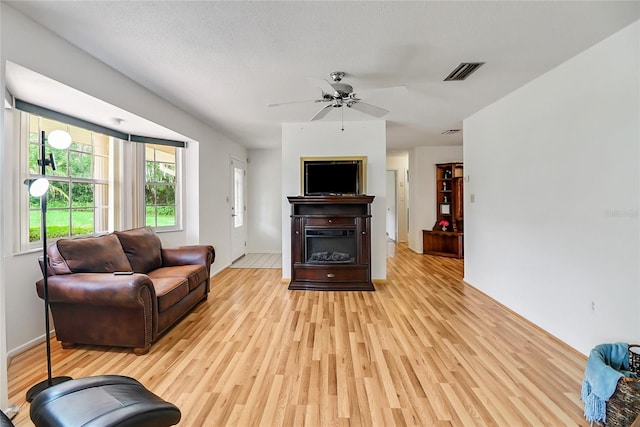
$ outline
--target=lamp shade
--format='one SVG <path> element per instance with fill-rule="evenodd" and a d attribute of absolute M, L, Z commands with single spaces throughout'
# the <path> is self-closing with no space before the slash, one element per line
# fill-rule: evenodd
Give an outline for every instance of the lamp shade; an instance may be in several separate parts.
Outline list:
<path fill-rule="evenodd" d="M 49 185 L 49 180 L 46 178 L 39 178 L 30 183 L 29 189 L 30 196 L 36 197 L 40 197 L 48 191 Z"/>
<path fill-rule="evenodd" d="M 49 134 L 48 139 L 48 144 L 57 149 L 65 149 L 69 147 L 72 141 L 70 134 L 65 131 L 61 130 L 54 130 Z"/>

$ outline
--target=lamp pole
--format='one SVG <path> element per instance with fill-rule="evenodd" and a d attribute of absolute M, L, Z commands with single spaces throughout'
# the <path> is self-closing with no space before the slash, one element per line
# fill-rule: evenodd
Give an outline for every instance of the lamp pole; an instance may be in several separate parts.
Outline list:
<path fill-rule="evenodd" d="M 52 386 L 73 379 L 67 376 L 52 378 L 50 335 L 49 304 L 48 281 L 48 270 L 49 262 L 47 252 L 47 225 L 46 221 L 47 201 L 47 190 L 40 196 L 41 216 L 41 236 L 43 251 L 43 296 L 45 308 L 45 335 L 47 366 L 47 380 L 34 385 L 26 392 L 26 401 L 31 402 L 37 394 Z M 40 140 L 41 156 L 37 163 L 41 166 L 41 174 L 42 178 L 46 178 L 46 166 L 49 165 L 55 170 L 55 162 L 52 153 L 48 159 L 46 158 L 45 137 L 45 131 L 41 131 Z"/>

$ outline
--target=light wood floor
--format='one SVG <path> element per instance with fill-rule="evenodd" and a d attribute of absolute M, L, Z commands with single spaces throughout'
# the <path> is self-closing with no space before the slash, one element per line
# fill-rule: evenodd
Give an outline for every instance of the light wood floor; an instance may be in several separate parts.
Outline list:
<path fill-rule="evenodd" d="M 135 377 L 155 393 L 179 406 L 183 414 L 180 426 L 466 426 L 585 425 L 579 394 L 586 358 L 461 281 L 463 266 L 462 260 L 417 255 L 402 245 L 388 244 L 388 282 L 376 285 L 376 292 L 326 292 L 288 291 L 279 269 L 227 269 L 213 278 L 210 297 L 153 346 L 148 355 L 136 356 L 126 350 L 90 347 L 62 350 L 57 342 L 52 343 L 54 375 L 69 375 L 75 378 L 100 374 L 119 374 Z M 43 344 L 12 359 L 9 370 L 10 402 L 23 403 L 26 389 L 47 376 Z M 26 403 L 15 421 L 18 426 L 31 426 Z"/>

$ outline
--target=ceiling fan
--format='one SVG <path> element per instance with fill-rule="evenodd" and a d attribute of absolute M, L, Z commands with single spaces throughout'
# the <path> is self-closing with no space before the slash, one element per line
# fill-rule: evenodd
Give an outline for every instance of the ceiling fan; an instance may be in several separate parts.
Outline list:
<path fill-rule="evenodd" d="M 309 101 L 297 101 L 273 104 L 269 104 L 268 107 L 275 107 L 289 104 L 313 102 L 316 103 L 327 103 L 310 119 L 313 121 L 321 119 L 327 115 L 333 108 L 340 108 L 344 106 L 348 108 L 352 108 L 363 113 L 379 118 L 388 113 L 390 111 L 365 102 L 356 96 L 351 85 L 342 81 L 347 73 L 340 71 L 330 73 L 331 82 L 323 79 L 312 78 L 308 78 L 311 82 L 322 90 L 322 98 Z M 387 91 L 401 91 L 406 92 L 406 87 L 401 86 L 379 89 L 374 92 Z"/>

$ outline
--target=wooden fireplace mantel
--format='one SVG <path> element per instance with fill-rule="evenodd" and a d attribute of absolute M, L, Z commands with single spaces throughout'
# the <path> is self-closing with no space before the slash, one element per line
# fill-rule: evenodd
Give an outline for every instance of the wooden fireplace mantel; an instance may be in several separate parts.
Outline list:
<path fill-rule="evenodd" d="M 371 223 L 370 206 L 375 196 L 330 196 L 288 196 L 291 207 L 291 281 L 288 289 L 296 290 L 375 291 L 371 279 L 371 241 L 370 237 Z M 351 253 L 347 261 L 336 261 L 314 260 L 310 251 L 314 244 L 314 239 L 325 238 L 323 246 L 335 241 L 344 242 Z"/>

